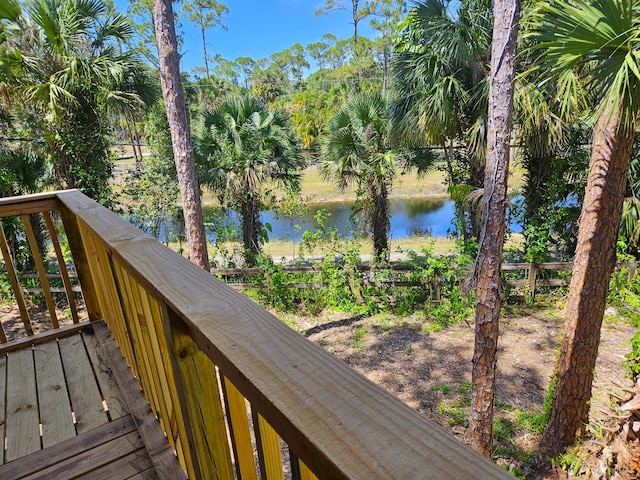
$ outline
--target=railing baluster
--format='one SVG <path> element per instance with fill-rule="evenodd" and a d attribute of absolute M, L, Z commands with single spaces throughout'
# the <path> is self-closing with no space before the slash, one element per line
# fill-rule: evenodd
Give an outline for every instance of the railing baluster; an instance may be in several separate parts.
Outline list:
<path fill-rule="evenodd" d="M 136 289 L 141 308 L 140 325 L 147 351 L 148 351 L 154 383 L 158 392 L 161 424 L 168 438 L 170 444 L 179 454 L 182 464 L 185 464 L 184 452 L 180 446 L 174 412 L 173 401 L 169 391 L 166 372 L 159 343 L 160 339 L 157 332 L 149 300 L 148 294 L 133 277 L 132 281 Z"/>
<path fill-rule="evenodd" d="M 229 425 L 238 473 L 238 477 L 243 480 L 257 480 L 257 475 L 247 413 L 247 408 L 244 396 L 239 392 L 233 383 L 223 376 L 221 376 L 224 393 L 224 397 L 226 402 Z"/>
<path fill-rule="evenodd" d="M 58 238 L 57 233 L 49 212 L 43 212 L 44 217 L 54 249 L 58 263 L 69 306 L 71 312 L 73 323 L 79 323 L 79 319 L 75 300 L 69 276 Z"/>
<path fill-rule="evenodd" d="M 19 284 L 12 258 L 8 246 L 5 234 L 1 224 L 0 225 L 0 249 L 2 253 L 7 271 L 14 295 L 20 311 L 22 319 L 27 335 L 33 335 L 33 331 L 31 325 L 29 315 L 21 288 Z M 0 340 L 2 343 L 6 343 L 7 339 L 3 329 L 0 325 Z"/>
<path fill-rule="evenodd" d="M 30 245 L 32 257 L 35 263 L 45 298 L 46 303 L 52 322 L 53 328 L 59 328 L 58 318 L 55 309 L 55 305 L 51 293 L 49 284 L 43 262 L 39 251 L 37 242 L 30 221 L 30 217 L 27 215 L 21 215 L 29 245 Z"/>
<path fill-rule="evenodd" d="M 172 343 L 179 370 L 189 415 L 192 420 L 192 429 L 203 478 L 210 479 L 225 479 L 233 477 L 233 472 L 224 415 L 217 380 L 217 376 L 215 367 L 211 360 L 200 350 L 185 330 L 183 322 L 169 311 L 168 316 Z"/>
<path fill-rule="evenodd" d="M 81 288 L 84 302 L 87 312 L 90 321 L 102 319 L 98 297 L 98 292 L 95 285 L 88 256 L 87 248 L 83 240 L 78 218 L 65 207 L 61 207 L 59 211 L 69 245 Z"/>
<path fill-rule="evenodd" d="M 122 314 L 122 321 L 117 323 L 111 327 L 111 331 L 129 364 L 134 376 L 138 377 L 139 365 L 134 351 L 133 336 L 131 329 L 130 315 L 132 314 L 132 309 L 129 304 L 129 300 L 124 289 L 122 282 L 122 271 L 119 264 L 111 258 L 111 269 L 113 273 L 113 277 L 120 307 Z"/>
<path fill-rule="evenodd" d="M 261 470 L 263 478 L 270 480 L 284 480 L 282 457 L 280 445 L 280 439 L 278 435 L 268 422 L 256 410 L 252 408 L 252 415 L 254 423 L 254 429 Z"/>

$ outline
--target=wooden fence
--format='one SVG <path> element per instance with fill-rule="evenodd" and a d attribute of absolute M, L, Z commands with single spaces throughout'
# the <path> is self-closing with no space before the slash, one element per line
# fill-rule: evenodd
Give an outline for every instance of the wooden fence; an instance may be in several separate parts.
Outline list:
<path fill-rule="evenodd" d="M 542 264 L 526 263 L 502 263 L 503 280 L 505 285 L 518 288 L 525 287 L 530 298 L 534 299 L 537 291 L 542 287 L 565 287 L 569 285 L 573 266 L 572 262 L 547 262 Z M 363 274 L 362 281 L 364 286 L 391 287 L 426 287 L 434 292 L 433 300 L 440 300 L 441 278 L 428 278 L 423 281 L 405 281 L 396 279 L 383 281 L 377 281 L 374 276 L 375 272 L 386 271 L 405 273 L 410 272 L 416 267 L 410 265 L 402 264 L 392 264 L 387 267 L 373 267 L 366 265 L 358 265 L 358 271 Z M 213 274 L 224 280 L 228 285 L 237 290 L 260 289 L 268 288 L 270 283 L 237 281 L 237 279 L 245 280 L 249 277 L 259 275 L 269 278 L 272 274 L 269 270 L 257 268 L 235 268 L 233 269 L 221 269 L 211 270 Z M 286 267 L 280 267 L 283 273 L 294 275 L 300 273 L 309 273 L 322 274 L 322 267 L 318 266 Z M 627 283 L 632 281 L 637 272 L 638 262 L 619 262 L 616 267 L 617 272 L 622 268 L 628 268 Z M 326 287 L 328 283 L 318 282 L 290 282 L 283 285 L 289 288 L 319 288 Z M 550 279 L 549 272 L 565 272 L 561 275 L 553 275 Z M 521 275 L 513 275 L 521 278 L 513 278 L 509 274 L 521 271 Z"/>

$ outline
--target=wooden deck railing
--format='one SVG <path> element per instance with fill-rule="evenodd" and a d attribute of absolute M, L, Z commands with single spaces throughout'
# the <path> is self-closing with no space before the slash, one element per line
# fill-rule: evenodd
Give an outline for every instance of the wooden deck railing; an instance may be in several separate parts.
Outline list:
<path fill-rule="evenodd" d="M 67 237 L 90 320 L 104 319 L 120 347 L 189 478 L 224 479 L 330 478 L 405 479 L 435 478 L 478 479 L 510 478 L 508 474 L 311 342 L 302 337 L 265 310 L 75 190 L 0 200 L 0 217 L 19 216 L 23 215 L 57 211 Z M 21 297 L 17 274 L 10 273 L 16 297 Z M 53 250 L 59 255 L 53 228 Z M 45 287 L 47 271 L 38 277 Z M 13 266 L 4 255 L 8 271 Z"/>

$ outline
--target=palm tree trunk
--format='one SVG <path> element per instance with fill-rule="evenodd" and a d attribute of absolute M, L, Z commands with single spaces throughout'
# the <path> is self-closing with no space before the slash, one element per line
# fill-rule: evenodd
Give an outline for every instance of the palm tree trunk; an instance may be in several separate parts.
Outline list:
<path fill-rule="evenodd" d="M 387 262 L 389 255 L 389 242 L 388 238 L 389 226 L 389 210 L 388 193 L 386 187 L 383 182 L 381 185 L 374 185 L 370 186 L 370 199 L 373 204 L 371 207 L 371 219 L 370 224 L 372 232 L 375 258 L 375 262 Z"/>
<path fill-rule="evenodd" d="M 248 267 L 256 265 L 256 258 L 260 251 L 260 233 L 261 229 L 260 212 L 260 200 L 253 195 L 249 195 L 247 199 L 241 204 L 243 242 L 245 253 L 245 261 Z"/>
<path fill-rule="evenodd" d="M 595 125 L 590 166 L 583 206 L 579 222 L 578 237 L 561 349 L 556 370 L 556 384 L 549 421 L 540 444 L 543 449 L 555 453 L 575 441 L 575 436 L 581 432 L 588 421 L 589 406 L 594 370 L 600 339 L 600 333 L 611 276 L 615 265 L 615 252 L 623 205 L 634 136 L 633 130 L 622 124 L 620 108 L 613 112 L 611 104 Z"/>
<path fill-rule="evenodd" d="M 156 39 L 158 47 L 162 89 L 172 141 L 173 149 L 184 212 L 186 236 L 190 260 L 205 270 L 209 270 L 209 263 L 199 190 L 195 171 L 193 150 L 191 142 L 183 89 L 180 77 L 179 58 L 171 0 L 153 0 L 153 13 Z"/>
<path fill-rule="evenodd" d="M 507 199 L 507 182 L 509 166 L 512 109 L 513 105 L 513 85 L 520 4 L 519 0 L 496 0 L 494 4 L 495 17 L 492 44 L 491 73 L 488 118 L 487 154 L 482 211 L 482 229 L 479 240 L 479 252 L 475 269 L 477 286 L 475 337 L 472 376 L 472 393 L 470 422 L 472 447 L 487 457 L 491 457 L 493 438 L 493 403 L 495 394 L 496 358 L 499 330 L 501 269 Z"/>

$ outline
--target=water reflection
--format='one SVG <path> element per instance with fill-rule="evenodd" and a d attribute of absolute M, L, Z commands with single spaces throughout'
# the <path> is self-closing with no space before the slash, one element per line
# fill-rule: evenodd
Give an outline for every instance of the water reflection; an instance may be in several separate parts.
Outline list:
<path fill-rule="evenodd" d="M 454 216 L 454 202 L 449 200 L 436 201 L 419 198 L 412 199 L 391 199 L 390 204 L 390 222 L 391 226 L 390 235 L 392 239 L 400 239 L 418 235 L 422 236 L 427 235 L 438 237 L 445 237 L 452 228 L 451 222 Z M 351 223 L 351 202 L 328 202 L 320 204 L 312 204 L 306 214 L 292 218 L 287 217 L 273 210 L 264 211 L 261 215 L 262 222 L 271 224 L 270 239 L 293 239 L 299 241 L 305 230 L 315 228 L 315 216 L 318 210 L 323 209 L 327 210 L 330 214 L 327 222 L 329 227 L 335 226 L 340 234 L 347 236 L 360 227 Z M 204 208 L 205 223 L 218 225 L 222 223 L 220 210 L 216 208 Z M 237 221 L 238 217 L 235 212 L 227 212 L 228 217 L 225 224 L 230 225 Z M 210 240 L 215 240 L 216 233 L 209 227 L 208 236 Z"/>

